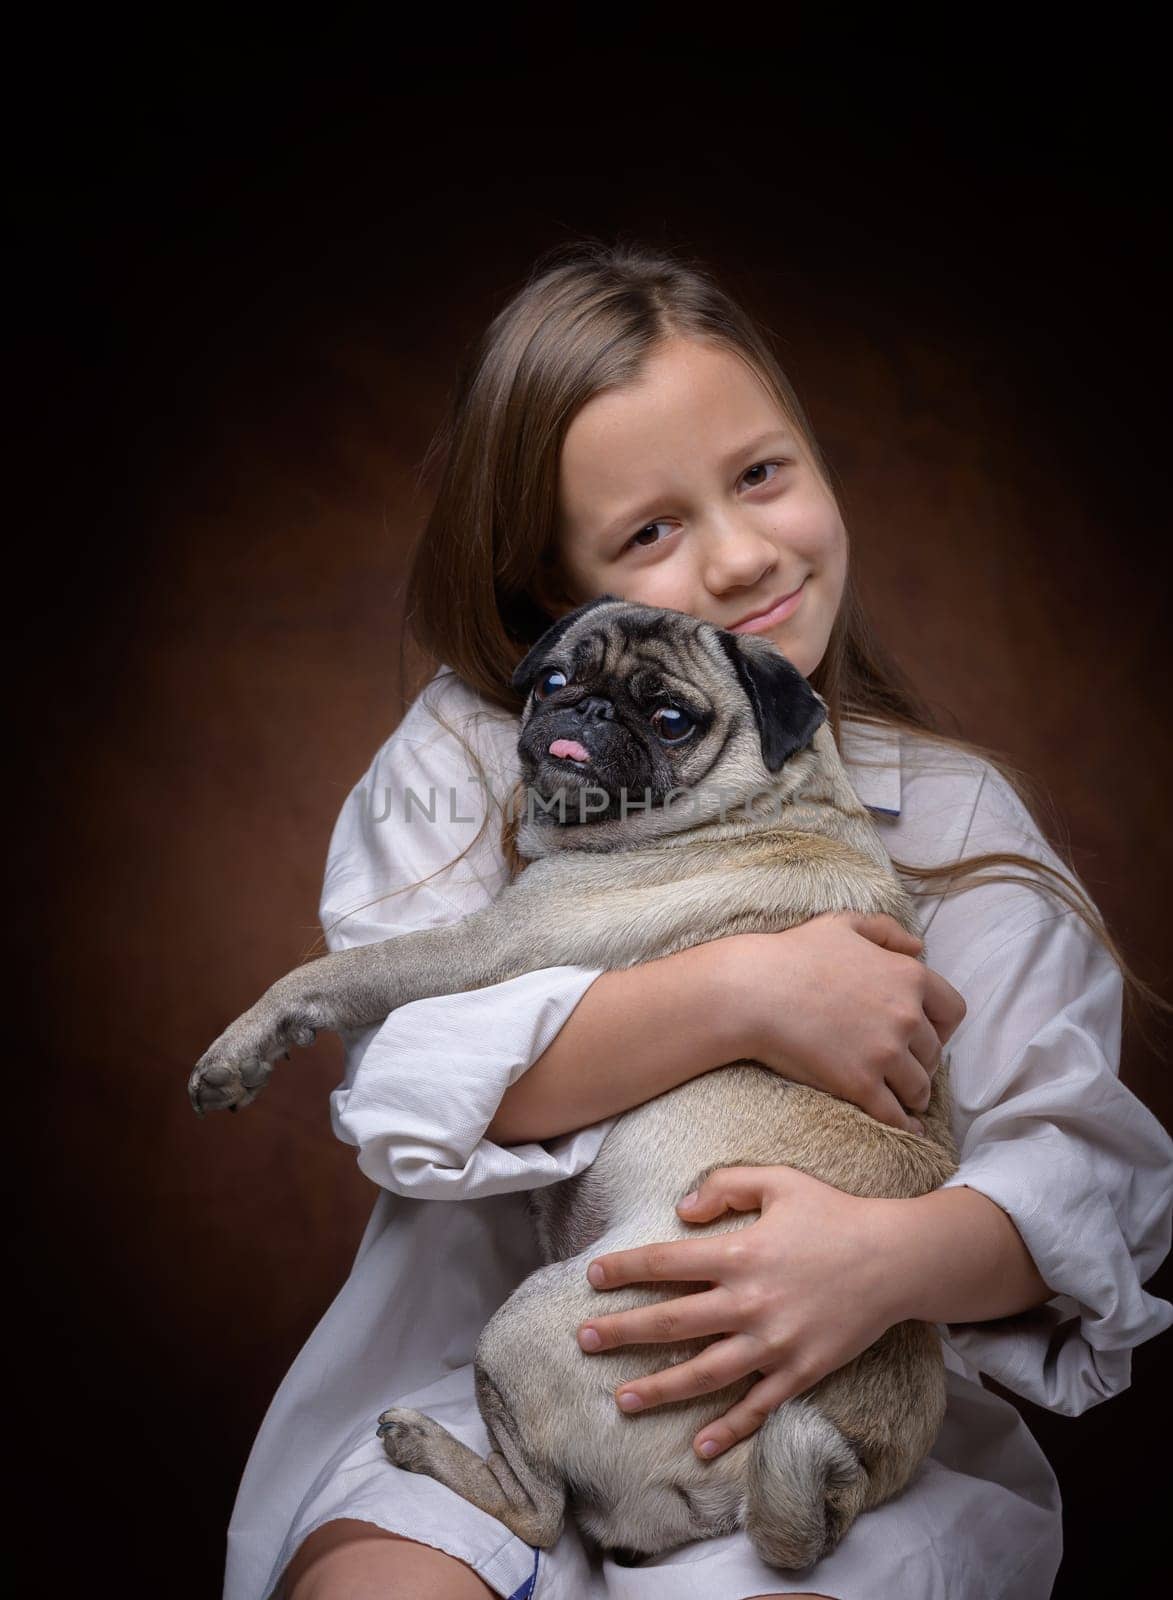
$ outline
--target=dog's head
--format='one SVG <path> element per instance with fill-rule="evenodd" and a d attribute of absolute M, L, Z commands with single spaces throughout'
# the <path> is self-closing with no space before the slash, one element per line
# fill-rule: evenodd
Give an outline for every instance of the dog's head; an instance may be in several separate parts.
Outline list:
<path fill-rule="evenodd" d="M 626 816 L 629 806 L 662 805 L 670 795 L 704 784 L 745 791 L 773 783 L 790 758 L 807 747 L 827 714 L 826 704 L 793 664 L 763 636 L 732 633 L 684 613 L 603 596 L 563 616 L 535 644 L 513 673 L 512 686 L 527 693 L 518 746 L 525 783 L 543 799 L 591 788 L 609 800 L 589 812 L 595 818 Z M 583 820 L 582 806 L 570 806 L 573 821 Z"/>

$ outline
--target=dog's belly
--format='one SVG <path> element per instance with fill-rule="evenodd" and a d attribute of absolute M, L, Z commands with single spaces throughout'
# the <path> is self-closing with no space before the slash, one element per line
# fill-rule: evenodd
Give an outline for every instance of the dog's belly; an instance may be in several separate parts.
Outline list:
<path fill-rule="evenodd" d="M 756 1222 L 758 1213 L 729 1213 L 709 1224 L 688 1226 L 675 1212 L 676 1202 L 717 1166 L 790 1165 L 857 1195 L 901 1197 L 928 1192 L 954 1171 L 955 1163 L 944 1122 L 926 1113 L 926 1126 L 941 1129 L 939 1142 L 898 1133 L 838 1099 L 785 1081 L 764 1067 L 744 1062 L 700 1077 L 625 1114 L 613 1127 L 591 1169 L 534 1197 L 544 1247 L 557 1257 L 523 1281 L 485 1327 L 476 1356 L 505 1398 L 527 1450 L 563 1476 L 575 1498 L 580 1521 L 605 1542 L 642 1548 L 637 1532 L 653 1525 L 679 1541 L 703 1535 L 679 1490 L 692 1458 L 688 1442 L 702 1426 L 724 1414 L 757 1378 L 750 1374 L 719 1392 L 654 1408 L 636 1419 L 620 1413 L 613 1398 L 618 1385 L 693 1358 L 715 1337 L 637 1345 L 587 1356 L 577 1345 L 576 1328 L 585 1320 L 708 1290 L 707 1281 L 626 1285 L 600 1295 L 586 1280 L 586 1266 L 598 1255 L 650 1243 L 727 1232 Z M 725 1453 L 719 1481 L 708 1463 L 702 1470 L 712 1493 L 723 1482 L 730 1498 L 717 1514 L 734 1516 L 743 1486 L 743 1451 Z M 910 1370 L 911 1387 L 940 1384 L 922 1349 L 922 1363 Z M 909 1409 L 931 1415 L 936 1401 L 926 1391 L 922 1399 L 908 1392 Z M 653 1502 L 632 1500 L 634 1453 L 639 1456 L 637 1479 Z M 943 1079 L 933 1099 L 939 1108 L 946 1094 Z"/>
<path fill-rule="evenodd" d="M 683 1225 L 674 1210 L 677 1201 L 715 1168 L 740 1165 L 790 1165 L 852 1194 L 874 1197 L 912 1197 L 938 1187 L 956 1168 L 944 1105 L 947 1095 L 947 1066 L 937 1072 L 924 1138 L 907 1135 L 881 1124 L 856 1107 L 814 1089 L 792 1084 L 758 1064 L 743 1062 L 702 1075 L 624 1114 L 610 1131 L 592 1167 L 570 1179 L 531 1193 L 530 1201 L 544 1255 L 549 1262 L 626 1246 L 602 1243 L 604 1235 L 629 1218 L 638 1233 L 631 1243 L 695 1235 L 700 1229 Z M 752 1214 L 710 1225 L 715 1232 L 753 1220 Z M 663 1216 L 668 1233 L 647 1231 L 652 1215 Z"/>
<path fill-rule="evenodd" d="M 667 1183 L 671 1206 L 713 1168 L 737 1165 L 790 1165 L 852 1194 L 875 1197 L 911 1197 L 938 1187 L 957 1167 L 944 1108 L 948 1091 L 947 1063 L 934 1077 L 932 1101 L 924 1117 L 926 1137 L 907 1134 L 881 1123 L 856 1106 L 818 1090 L 789 1082 L 758 1063 L 741 1062 L 701 1075 L 626 1114 L 611 1131 L 591 1169 L 616 1199 L 614 1214 L 635 1213 L 652 1186 Z M 684 1177 L 685 1187 L 672 1187 Z"/>

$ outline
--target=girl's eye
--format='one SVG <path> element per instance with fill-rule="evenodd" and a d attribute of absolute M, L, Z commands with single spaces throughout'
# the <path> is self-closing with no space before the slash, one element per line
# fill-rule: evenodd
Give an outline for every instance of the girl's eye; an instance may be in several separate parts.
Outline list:
<path fill-rule="evenodd" d="M 651 722 L 662 742 L 673 744 L 680 743 L 694 731 L 696 726 L 695 719 L 688 713 L 672 707 L 661 707 L 652 714 Z"/>
<path fill-rule="evenodd" d="M 535 695 L 538 700 L 543 699 L 568 683 L 568 679 L 565 674 L 555 669 L 543 674 L 535 683 Z"/>
<path fill-rule="evenodd" d="M 645 543 L 640 543 L 645 534 L 667 524 L 662 522 L 655 522 L 644 526 L 628 543 L 644 548 L 651 547 L 664 541 L 659 539 Z"/>
<path fill-rule="evenodd" d="M 773 467 L 778 470 L 785 463 L 778 461 L 767 462 L 759 463 L 749 468 L 744 476 L 748 477 L 749 474 L 761 471 L 767 467 Z M 753 487 L 758 487 L 767 482 L 773 481 L 768 478 L 759 480 L 750 486 Z"/>

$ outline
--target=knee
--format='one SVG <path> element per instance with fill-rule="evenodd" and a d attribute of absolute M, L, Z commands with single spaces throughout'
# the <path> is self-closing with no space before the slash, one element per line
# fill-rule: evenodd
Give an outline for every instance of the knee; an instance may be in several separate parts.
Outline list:
<path fill-rule="evenodd" d="M 276 1600 L 321 1600 L 349 1578 L 357 1578 L 371 1561 L 371 1550 L 383 1541 L 393 1541 L 394 1537 L 374 1525 L 351 1519 L 341 1519 L 324 1524 L 307 1537 L 298 1548 L 286 1569 L 276 1592 Z"/>
<path fill-rule="evenodd" d="M 466 1564 L 440 1550 L 358 1520 L 340 1519 L 321 1526 L 302 1543 L 286 1569 L 276 1593 L 277 1600 L 405 1600 L 481 1600 L 495 1594 Z"/>

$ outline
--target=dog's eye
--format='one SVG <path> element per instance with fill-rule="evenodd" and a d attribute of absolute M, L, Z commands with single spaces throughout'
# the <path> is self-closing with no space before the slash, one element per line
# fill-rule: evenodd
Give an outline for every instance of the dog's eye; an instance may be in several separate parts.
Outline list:
<path fill-rule="evenodd" d="M 695 731 L 696 723 L 694 718 L 688 713 L 673 707 L 660 707 L 651 716 L 651 722 L 662 742 L 669 744 L 678 744 Z"/>
<path fill-rule="evenodd" d="M 543 674 L 537 681 L 535 685 L 535 697 L 540 700 L 545 698 L 560 688 L 566 686 L 568 680 L 565 674 L 555 669 Z"/>

